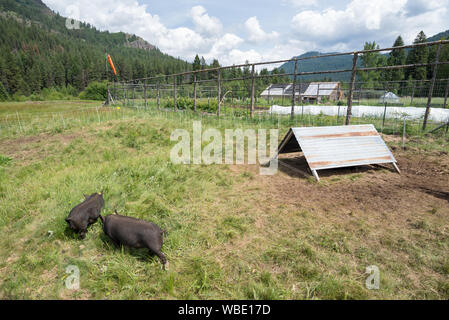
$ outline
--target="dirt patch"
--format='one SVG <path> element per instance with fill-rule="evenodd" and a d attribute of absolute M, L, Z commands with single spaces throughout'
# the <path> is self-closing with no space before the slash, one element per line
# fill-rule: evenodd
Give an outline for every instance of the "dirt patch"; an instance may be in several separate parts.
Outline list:
<path fill-rule="evenodd" d="M 29 164 L 29 162 L 43 159 L 49 155 L 48 147 L 56 144 L 60 147 L 65 147 L 72 141 L 77 138 L 87 138 L 86 134 L 82 132 L 75 132 L 77 133 L 52 135 L 47 133 L 34 136 L 21 137 L 12 139 L 9 138 L 0 140 L 0 154 L 6 155 L 23 164 Z"/>
<path fill-rule="evenodd" d="M 399 151 L 394 154 L 402 174 L 396 173 L 391 165 L 375 166 L 363 166 L 319 171 L 321 182 L 316 182 L 312 176 L 306 177 L 302 176 L 293 170 L 280 166 L 278 173 L 272 176 L 265 176 L 259 175 L 259 168 L 255 166 L 232 166 L 231 171 L 239 175 L 243 172 L 250 172 L 254 175 L 241 187 L 248 192 L 255 189 L 257 194 L 253 204 L 257 208 L 262 212 L 272 209 L 274 213 L 280 208 L 285 208 L 289 211 L 305 211 L 322 218 L 328 223 L 343 224 L 355 218 L 363 217 L 363 221 L 373 226 L 384 226 L 383 233 L 390 228 L 405 228 L 410 229 L 411 224 L 424 217 L 432 219 L 432 215 L 436 218 L 449 217 L 449 158 L 435 155 L 422 155 L 409 151 Z M 310 174 L 305 158 L 300 154 L 290 154 L 286 160 L 292 166 Z M 258 227 L 270 223 L 265 221 L 258 221 Z"/>

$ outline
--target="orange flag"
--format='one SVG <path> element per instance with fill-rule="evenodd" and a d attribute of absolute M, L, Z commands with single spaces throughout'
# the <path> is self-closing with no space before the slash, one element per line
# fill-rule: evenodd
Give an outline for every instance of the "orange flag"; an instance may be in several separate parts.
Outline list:
<path fill-rule="evenodd" d="M 108 57 L 108 61 L 114 73 L 114 75 L 117 75 L 116 70 L 113 63 L 111 58 L 109 54 Z"/>

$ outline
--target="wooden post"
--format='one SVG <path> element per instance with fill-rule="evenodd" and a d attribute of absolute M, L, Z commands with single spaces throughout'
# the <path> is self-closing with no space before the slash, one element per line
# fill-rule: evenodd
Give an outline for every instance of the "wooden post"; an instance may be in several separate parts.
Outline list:
<path fill-rule="evenodd" d="M 129 87 L 127 87 L 126 90 L 126 105 L 129 106 Z"/>
<path fill-rule="evenodd" d="M 413 103 L 414 96 L 416 87 L 416 81 L 417 80 L 413 81 L 413 84 L 412 93 L 410 105 L 414 104 Z"/>
<path fill-rule="evenodd" d="M 111 97 L 109 85 L 108 83 L 107 88 L 107 96 L 106 105 L 110 105 L 110 95 Z"/>
<path fill-rule="evenodd" d="M 220 116 L 221 102 L 221 72 L 219 68 L 217 71 L 218 76 L 217 79 L 217 112 L 217 116 Z"/>
<path fill-rule="evenodd" d="M 255 65 L 252 65 L 251 78 L 251 97 L 250 114 L 251 118 L 253 117 L 254 109 L 254 104 L 255 86 Z"/>
<path fill-rule="evenodd" d="M 160 109 L 160 95 L 159 82 L 157 85 L 157 107 L 159 111 Z"/>
<path fill-rule="evenodd" d="M 133 107 L 135 104 L 135 85 L 133 85 L 133 93 L 132 93 Z"/>
<path fill-rule="evenodd" d="M 195 113 L 197 110 L 197 91 L 196 84 L 197 86 L 196 81 L 196 73 L 194 73 L 194 81 L 193 85 L 194 83 L 193 91 L 194 89 L 193 96 L 193 107 Z"/>
<path fill-rule="evenodd" d="M 174 110 L 176 113 L 177 109 L 177 80 L 175 75 L 174 77 Z"/>
<path fill-rule="evenodd" d="M 126 99 L 125 94 L 125 87 L 123 82 L 122 86 L 122 90 L 123 102 L 123 106 L 125 106 Z"/>
<path fill-rule="evenodd" d="M 144 96 L 145 104 L 145 108 L 147 108 L 147 88 L 145 82 L 144 83 Z"/>
<path fill-rule="evenodd" d="M 292 91 L 291 106 L 291 119 L 295 118 L 294 117 L 294 113 L 295 99 L 296 90 L 297 68 L 297 64 L 298 60 L 296 59 L 295 58 L 294 71 L 292 87 Z"/>
<path fill-rule="evenodd" d="M 442 44 L 441 45 L 441 41 L 437 49 L 435 60 L 435 64 L 433 68 L 433 71 L 431 84 L 429 90 L 428 96 L 427 105 L 424 117 L 423 126 L 422 130 L 424 131 L 426 127 L 429 114 L 430 114 L 430 109 L 432 96 L 435 82 L 437 73 L 439 58 L 440 53 Z"/>
<path fill-rule="evenodd" d="M 447 85 L 445 90 L 444 99 L 443 108 L 446 108 L 448 95 L 449 89 L 449 80 L 448 78 Z"/>
<path fill-rule="evenodd" d="M 348 96 L 348 100 L 347 113 L 346 118 L 345 125 L 349 125 L 350 123 L 351 118 L 352 114 L 352 101 L 354 88 L 354 84 L 356 75 L 356 70 L 358 54 L 357 51 L 355 54 L 354 52 L 353 63 L 351 78 L 350 85 Z"/>
<path fill-rule="evenodd" d="M 362 92 L 363 83 L 361 83 L 359 93 L 358 101 L 358 105 L 359 105 L 361 104 Z"/>
<path fill-rule="evenodd" d="M 116 82 L 114 82 L 114 90 L 113 99 L 118 100 L 117 97 L 117 89 Z"/>

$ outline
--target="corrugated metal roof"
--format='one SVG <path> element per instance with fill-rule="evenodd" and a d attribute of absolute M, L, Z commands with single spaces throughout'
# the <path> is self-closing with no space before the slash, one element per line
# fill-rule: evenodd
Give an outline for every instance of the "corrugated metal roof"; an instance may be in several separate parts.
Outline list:
<path fill-rule="evenodd" d="M 278 153 L 285 153 L 299 151 L 303 151 L 306 160 L 315 177 L 319 180 L 316 170 L 372 164 L 393 163 L 394 167 L 399 171 L 396 165 L 396 160 L 375 128 L 371 123 L 367 125 L 355 125 L 323 127 L 313 127 L 291 128 L 288 133 L 279 146 Z"/>
<path fill-rule="evenodd" d="M 292 89 L 293 85 L 291 83 L 289 84 L 273 84 L 266 88 L 261 94 L 261 96 L 276 95 L 292 95 Z M 306 90 L 308 86 L 308 83 L 302 83 L 301 85 L 301 89 L 299 83 L 297 83 L 295 87 L 295 94 L 299 95 L 300 93 L 303 94 Z"/>
<path fill-rule="evenodd" d="M 318 86 L 319 88 L 319 96 L 327 96 L 331 94 L 334 89 L 335 91 L 338 87 L 339 82 L 312 82 L 307 88 L 307 89 L 304 94 L 304 96 L 311 96 L 316 97 L 318 92 Z"/>
<path fill-rule="evenodd" d="M 286 89 L 292 85 L 290 84 L 273 84 L 275 85 L 271 85 L 264 90 L 261 94 L 261 96 L 268 95 L 281 95 L 285 94 Z"/>

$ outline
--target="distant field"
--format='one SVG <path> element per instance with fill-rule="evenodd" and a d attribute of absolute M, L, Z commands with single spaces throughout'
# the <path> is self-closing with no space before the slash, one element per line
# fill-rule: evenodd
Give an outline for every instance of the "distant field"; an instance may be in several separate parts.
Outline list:
<path fill-rule="evenodd" d="M 170 133 L 179 127 L 192 132 L 192 120 L 202 120 L 203 130 L 216 127 L 222 132 L 227 128 L 280 128 L 279 139 L 300 119 L 261 118 L 253 120 L 230 118 L 217 119 L 213 116 L 108 107 L 96 109 L 100 104 L 88 103 L 95 113 L 81 113 L 65 123 L 57 117 L 44 124 L 12 124 L 0 135 L 0 298 L 5 299 L 294 299 L 449 299 L 449 185 L 449 143 L 447 134 L 408 136 L 403 150 L 399 135 L 383 135 L 395 156 L 402 171 L 401 175 L 385 167 L 362 167 L 322 171 L 320 182 L 299 176 L 282 166 L 274 176 L 260 176 L 258 165 L 174 165 L 169 159 L 170 150 L 176 142 L 170 141 Z M 152 221 L 169 231 L 162 249 L 170 263 L 170 269 L 163 272 L 156 257 L 137 249 L 116 249 L 103 234 L 100 221 L 90 227 L 85 240 L 81 240 L 67 228 L 64 219 L 72 207 L 82 200 L 84 193 L 91 193 L 104 190 L 106 205 L 102 215 L 110 214 L 116 209 L 119 213 Z M 65 287 L 67 265 L 76 265 L 80 270 L 80 289 L 76 292 Z M 380 290 L 367 290 L 365 268 L 375 264 L 380 270 Z M 306 164 L 300 154 L 293 154 L 284 160 L 306 171 Z M 336 123 L 334 118 L 316 116 L 304 119 L 312 124 Z M 55 102 L 63 110 L 70 110 L 74 105 Z"/>
<path fill-rule="evenodd" d="M 91 108 L 99 105 L 99 101 L 87 101 L 73 100 L 71 101 L 40 101 L 30 102 L 32 101 L 24 102 L 6 102 L 0 103 L 0 117 L 8 115 L 15 115 L 17 111 L 18 115 L 26 114 L 39 114 L 46 113 L 61 112 L 75 110 L 83 108 Z"/>

